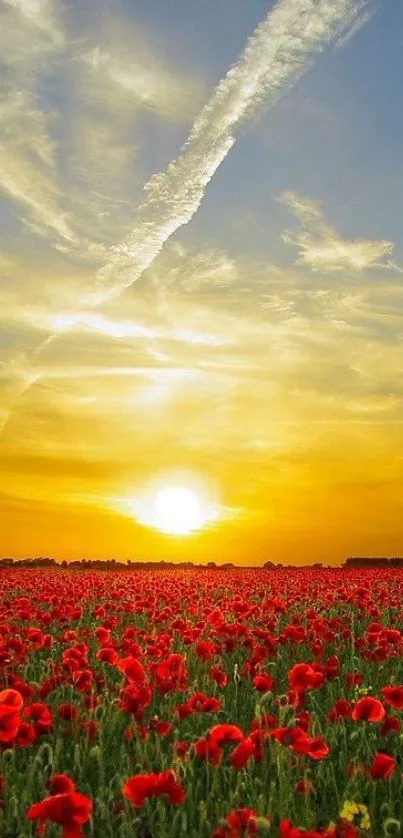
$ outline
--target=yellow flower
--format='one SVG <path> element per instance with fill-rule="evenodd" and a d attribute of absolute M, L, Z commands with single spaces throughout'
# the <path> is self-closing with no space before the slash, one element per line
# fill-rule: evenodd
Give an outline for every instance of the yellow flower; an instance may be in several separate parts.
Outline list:
<path fill-rule="evenodd" d="M 353 822 L 355 816 L 359 813 L 359 809 L 357 804 L 353 801 L 345 801 L 341 810 L 340 811 L 340 817 L 344 820 L 346 820 L 351 823 Z"/>
<path fill-rule="evenodd" d="M 360 815 L 360 828 L 364 830 L 369 830 L 371 826 L 369 814 L 367 806 L 364 804 L 358 804 L 354 801 L 345 801 L 340 812 L 340 817 L 350 823 L 353 823 L 356 816 Z"/>

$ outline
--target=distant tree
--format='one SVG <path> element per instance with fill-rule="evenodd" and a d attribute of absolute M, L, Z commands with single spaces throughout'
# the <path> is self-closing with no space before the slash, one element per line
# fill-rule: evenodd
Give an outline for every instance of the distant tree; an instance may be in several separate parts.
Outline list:
<path fill-rule="evenodd" d="M 378 567 L 389 567 L 399 565 L 401 560 L 397 557 L 394 560 L 387 557 L 348 557 L 342 566 L 346 568 Z"/>

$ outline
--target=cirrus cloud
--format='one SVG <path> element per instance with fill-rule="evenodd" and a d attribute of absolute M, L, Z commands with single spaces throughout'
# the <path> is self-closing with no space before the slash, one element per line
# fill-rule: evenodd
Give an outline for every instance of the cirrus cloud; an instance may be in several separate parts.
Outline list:
<path fill-rule="evenodd" d="M 298 255 L 296 265 L 308 268 L 315 272 L 349 271 L 354 273 L 358 273 L 377 268 L 401 270 L 398 266 L 393 263 L 394 244 L 388 240 L 348 239 L 343 239 L 335 229 L 326 222 L 320 203 L 309 198 L 302 198 L 292 191 L 285 191 L 278 197 L 293 213 L 300 223 L 302 228 L 299 233 L 293 234 L 287 231 L 283 233 L 283 240 L 298 249 Z"/>

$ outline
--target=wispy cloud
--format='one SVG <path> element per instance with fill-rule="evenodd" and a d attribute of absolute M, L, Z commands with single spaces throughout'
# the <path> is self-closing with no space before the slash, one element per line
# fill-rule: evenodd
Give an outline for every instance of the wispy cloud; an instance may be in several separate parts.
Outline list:
<path fill-rule="evenodd" d="M 309 198 L 302 198 L 295 193 L 288 191 L 281 194 L 279 198 L 294 214 L 301 224 L 302 230 L 294 235 L 287 231 L 283 235 L 283 241 L 299 249 L 296 264 L 316 272 L 338 272 L 345 271 L 355 273 L 360 273 L 367 270 L 379 268 L 401 270 L 393 261 L 394 244 L 388 240 L 348 239 L 343 239 L 337 231 L 326 222 L 320 203 Z"/>
<path fill-rule="evenodd" d="M 114 339 L 127 341 L 141 339 L 149 341 L 160 341 L 167 340 L 175 342 L 213 346 L 227 345 L 232 342 L 227 338 L 221 337 L 210 332 L 185 327 L 173 329 L 163 329 L 153 328 L 131 320 L 116 320 L 90 312 L 81 312 L 77 314 L 59 314 L 49 319 L 49 328 L 53 331 L 67 331 L 76 330 L 91 331 Z"/>
<path fill-rule="evenodd" d="M 127 32 L 120 32 L 118 42 L 99 44 L 82 55 L 81 60 L 87 69 L 85 88 L 85 96 L 92 104 L 103 110 L 107 106 L 109 111 L 120 113 L 125 112 L 127 116 L 132 116 L 134 108 L 144 108 L 155 112 L 161 117 L 175 121 L 189 120 L 189 110 L 192 114 L 200 101 L 203 88 L 191 79 L 186 79 L 169 67 L 164 65 L 150 47 L 146 48 L 144 41 L 137 32 L 132 32 L 133 38 L 129 41 Z"/>
<path fill-rule="evenodd" d="M 38 70 L 42 71 L 46 69 L 48 59 L 60 53 L 65 48 L 65 35 L 63 25 L 63 14 L 62 9 L 57 0 L 0 0 L 0 44 L 1 48 L 0 61 L 16 73 L 20 73 L 26 86 L 31 86 L 33 81 L 33 74 Z M 27 73 L 28 67 L 30 72 L 28 76 L 22 74 Z"/>
<path fill-rule="evenodd" d="M 155 283 L 157 289 L 163 297 L 164 292 L 178 295 L 201 293 L 211 294 L 213 292 L 230 288 L 239 279 L 239 270 L 235 259 L 225 251 L 217 248 L 205 250 L 191 249 L 176 241 L 170 244 L 160 256 L 155 274 L 151 272 L 151 280 L 158 279 Z M 161 275 L 164 277 L 162 282 Z"/>
<path fill-rule="evenodd" d="M 36 28 L 43 31 L 57 46 L 61 46 L 64 41 L 64 36 L 57 19 L 57 10 L 55 6 L 54 0 L 2 0 L 6 5 L 14 7 L 29 24 Z"/>
<path fill-rule="evenodd" d="M 37 168 L 10 148 L 0 144 L 0 187 L 5 194 L 18 204 L 22 205 L 29 212 L 29 220 L 24 222 L 30 230 L 40 235 L 46 234 L 50 229 L 62 239 L 72 243 L 77 240 L 69 226 L 67 216 L 58 208 L 58 200 L 60 193 L 52 180 L 44 173 L 40 173 Z"/>
<path fill-rule="evenodd" d="M 150 265 L 165 243 L 178 229 L 192 219 L 202 202 L 207 185 L 235 143 L 237 133 L 243 125 L 255 118 L 309 68 L 313 53 L 320 51 L 325 43 L 336 37 L 355 18 L 363 6 L 351 0 L 280 0 L 250 38 L 241 57 L 220 83 L 198 118 L 178 158 L 171 163 L 165 171 L 152 177 L 145 187 L 147 197 L 135 213 L 133 234 L 126 241 L 112 249 L 110 258 L 98 274 L 97 300 L 102 300 L 121 291 L 137 280 Z"/>
<path fill-rule="evenodd" d="M 375 7 L 366 11 L 356 20 L 349 26 L 346 29 L 338 39 L 335 44 L 335 49 L 341 49 L 358 34 L 358 33 L 372 18 L 376 11 Z"/>
<path fill-rule="evenodd" d="M 50 108 L 43 109 L 39 103 L 37 89 L 40 76 L 51 67 L 50 58 L 60 54 L 66 43 L 61 21 L 61 10 L 54 0 L 1 0 L 0 5 L 0 69 L 4 78 L 3 95 L 0 106 L 0 190 L 23 211 L 22 221 L 31 231 L 46 237 L 49 232 L 66 241 L 72 242 L 74 238 L 66 213 L 59 206 L 61 194 L 56 175 L 56 162 L 57 144 L 52 137 L 52 131 L 58 115 Z"/>

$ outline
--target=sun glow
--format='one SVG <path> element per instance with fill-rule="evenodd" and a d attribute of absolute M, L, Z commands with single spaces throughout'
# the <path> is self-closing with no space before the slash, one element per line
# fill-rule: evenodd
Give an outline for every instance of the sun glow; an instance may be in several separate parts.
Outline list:
<path fill-rule="evenodd" d="M 194 485 L 186 485 L 182 483 L 160 481 L 157 485 L 153 485 L 131 500 L 130 505 L 131 510 L 138 522 L 168 535 L 177 536 L 185 536 L 201 530 L 211 522 L 219 517 L 219 507 L 207 499 L 207 493 L 202 487 Z"/>
<path fill-rule="evenodd" d="M 201 528 L 204 524 L 202 509 L 199 500 L 193 492 L 185 487 L 179 486 L 171 486 L 158 491 L 155 498 L 155 510 L 158 529 L 170 534 L 183 535 Z"/>

